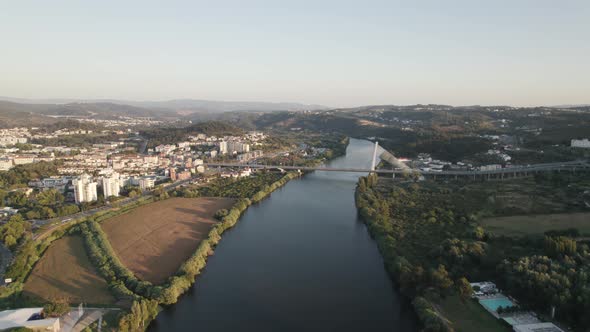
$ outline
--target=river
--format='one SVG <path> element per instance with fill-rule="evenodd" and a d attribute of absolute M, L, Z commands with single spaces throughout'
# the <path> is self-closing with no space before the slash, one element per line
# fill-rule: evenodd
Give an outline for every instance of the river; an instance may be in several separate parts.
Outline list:
<path fill-rule="evenodd" d="M 364 224 L 358 219 L 354 202 L 354 190 L 359 173 L 316 172 L 290 182 L 261 203 L 249 208 L 234 228 L 226 232 L 195 284 L 176 304 L 163 310 L 149 328 L 149 332 L 186 331 L 415 331 L 415 317 L 409 304 L 394 288 L 386 273 L 375 242 L 370 237 Z M 369 141 L 351 139 L 345 156 L 331 160 L 329 167 L 370 167 L 373 147 Z"/>

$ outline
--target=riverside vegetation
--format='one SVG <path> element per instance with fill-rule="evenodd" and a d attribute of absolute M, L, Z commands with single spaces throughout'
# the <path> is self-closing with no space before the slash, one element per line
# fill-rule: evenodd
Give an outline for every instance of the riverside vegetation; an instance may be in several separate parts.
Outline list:
<path fill-rule="evenodd" d="M 66 228 L 58 228 L 43 238 L 35 240 L 31 239 L 30 229 L 23 229 L 19 236 L 17 244 L 15 247 L 15 255 L 11 264 L 8 268 L 5 274 L 6 278 L 12 278 L 13 282 L 4 287 L 0 287 L 0 308 L 12 308 L 40 304 L 36 301 L 26 296 L 22 293 L 24 282 L 29 276 L 34 266 L 52 243 L 66 235 L 76 233 L 76 227 L 79 223 L 86 222 L 86 219 L 75 220 Z M 149 203 L 153 201 L 153 197 L 144 197 L 132 203 L 120 207 L 116 210 L 110 211 L 103 211 L 94 215 L 97 220 L 102 220 L 121 213 L 124 213 L 141 205 Z M 28 223 L 21 220 L 18 224 Z M 14 218 L 21 218 L 18 214 Z M 15 224 L 18 222 L 13 220 Z"/>
<path fill-rule="evenodd" d="M 569 190 L 590 177 L 587 173 L 574 176 L 567 174 L 548 174 L 515 181 L 516 183 L 499 182 L 493 183 L 443 183 L 403 181 L 395 182 L 372 175 L 359 179 L 356 192 L 356 202 L 359 213 L 378 244 L 387 270 L 399 286 L 401 292 L 413 300 L 413 305 L 426 331 L 509 331 L 508 327 L 488 314 L 474 301 L 469 298 L 471 291 L 467 280 L 491 280 L 519 300 L 521 308 L 534 310 L 547 320 L 553 305 L 557 320 L 568 324 L 576 330 L 585 331 L 590 327 L 590 319 L 587 314 L 590 310 L 590 252 L 587 235 L 571 228 L 569 223 L 543 234 L 534 233 L 506 236 L 487 231 L 482 227 L 481 218 L 516 212 L 525 215 L 531 211 L 524 204 L 518 209 L 505 209 L 505 204 L 513 204 L 512 199 L 501 203 L 500 196 L 504 197 L 512 191 L 518 192 L 551 185 L 553 190 L 545 192 L 536 190 L 534 211 L 554 212 L 585 209 L 565 194 L 561 199 L 545 199 L 561 190 Z"/>
<path fill-rule="evenodd" d="M 179 270 L 162 285 L 155 285 L 139 279 L 126 267 L 118 259 L 99 223 L 113 216 L 127 212 L 141 205 L 170 197 L 167 192 L 158 192 L 153 196 L 122 207 L 117 210 L 105 212 L 77 222 L 74 226 L 67 229 L 58 229 L 40 241 L 25 239 L 19 247 L 13 263 L 8 270 L 6 276 L 13 278 L 14 282 L 3 288 L 0 294 L 0 305 L 5 308 L 39 304 L 38 300 L 25 296 L 22 291 L 24 282 L 37 262 L 52 242 L 66 235 L 78 234 L 82 236 L 90 260 L 107 282 L 112 293 L 121 304 L 128 303 L 123 307 L 131 307 L 130 311 L 120 317 L 118 331 L 143 331 L 158 312 L 158 305 L 169 305 L 175 303 L 179 297 L 190 288 L 206 263 L 207 258 L 221 238 L 222 233 L 235 225 L 243 212 L 252 204 L 259 202 L 292 179 L 301 175 L 297 171 L 279 175 L 261 174 L 262 181 L 255 176 L 250 179 L 257 184 L 252 187 L 248 179 L 234 181 L 233 186 L 240 196 L 252 195 L 248 197 L 242 197 L 228 210 L 218 214 L 219 221 L 210 231 L 207 237 L 203 239 L 193 255 L 183 263 Z M 187 192 L 175 191 L 170 194 L 181 196 Z M 214 194 L 216 189 L 210 189 L 202 192 Z M 212 184 L 212 188 L 216 188 L 217 184 Z"/>
<path fill-rule="evenodd" d="M 219 179 L 202 188 L 186 188 L 169 192 L 160 187 L 155 189 L 152 195 L 140 198 L 132 203 L 126 204 L 113 204 L 115 209 L 99 212 L 90 217 L 72 221 L 36 239 L 31 237 L 31 229 L 24 220 L 13 220 L 10 227 L 2 229 L 3 243 L 7 235 L 14 236 L 16 241 L 11 248 L 15 255 L 13 261 L 7 270 L 6 277 L 14 279 L 12 283 L 0 288 L 0 308 L 9 308 L 44 305 L 43 301 L 26 295 L 23 291 L 23 286 L 36 263 L 52 243 L 66 235 L 81 235 L 90 260 L 107 282 L 110 290 L 123 308 L 131 308 L 119 317 L 117 331 L 143 331 L 157 314 L 159 305 L 167 305 L 175 303 L 180 295 L 189 289 L 204 266 L 215 245 L 219 242 L 224 231 L 234 226 L 244 211 L 251 205 L 259 202 L 292 179 L 302 176 L 297 171 L 283 174 L 262 173 L 258 176 L 230 181 Z M 118 259 L 99 223 L 116 215 L 123 214 L 139 206 L 171 197 L 195 197 L 220 195 L 239 199 L 230 209 L 216 213 L 216 218 L 220 220 L 210 231 L 207 237 L 201 242 L 193 255 L 183 263 L 176 273 L 161 285 L 154 285 L 146 281 L 140 280 L 126 267 Z M 333 158 L 344 154 L 348 139 L 340 137 L 320 158 Z"/>

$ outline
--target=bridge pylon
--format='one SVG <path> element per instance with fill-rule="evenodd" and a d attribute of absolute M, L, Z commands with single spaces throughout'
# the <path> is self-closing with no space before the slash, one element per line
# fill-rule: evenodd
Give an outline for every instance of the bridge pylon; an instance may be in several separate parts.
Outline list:
<path fill-rule="evenodd" d="M 376 140 L 374 147 L 373 156 L 372 158 L 371 171 L 375 171 L 376 166 L 376 162 L 378 146 L 378 142 Z"/>

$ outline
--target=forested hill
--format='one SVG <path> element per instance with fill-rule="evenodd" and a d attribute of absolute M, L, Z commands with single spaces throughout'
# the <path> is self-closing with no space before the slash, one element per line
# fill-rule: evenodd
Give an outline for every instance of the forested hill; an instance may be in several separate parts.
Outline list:
<path fill-rule="evenodd" d="M 141 135 L 147 139 L 148 139 L 148 147 L 154 147 L 161 144 L 173 144 L 187 139 L 189 135 L 194 135 L 202 133 L 211 136 L 240 135 L 244 133 L 243 129 L 234 125 L 225 122 L 215 121 L 208 121 L 195 124 L 187 127 L 177 128 L 154 128 L 141 131 Z"/>
<path fill-rule="evenodd" d="M 569 147 L 571 139 L 590 137 L 590 108 L 584 106 L 564 109 L 548 107 L 472 106 L 456 107 L 441 105 L 420 105 L 402 106 L 382 105 L 345 109 L 311 112 L 275 112 L 231 118 L 232 121 L 242 127 L 252 127 L 266 131 L 284 132 L 306 130 L 318 132 L 336 132 L 357 138 L 374 138 L 384 147 L 397 155 L 405 157 L 414 157 L 420 153 L 429 153 L 435 158 L 454 162 L 465 160 L 476 163 L 499 163 L 495 159 L 485 156 L 489 149 L 512 145 L 513 162 L 522 163 L 550 162 L 571 160 L 580 157 L 572 154 L 565 148 Z M 495 141 L 490 137 L 496 137 Z"/>
<path fill-rule="evenodd" d="M 147 117 L 164 119 L 173 115 L 169 112 L 165 111 L 111 103 L 80 103 L 58 104 L 23 104 L 0 100 L 0 126 L 4 128 L 18 126 L 43 126 L 56 123 L 66 117 L 79 118 L 106 119 L 116 119 L 122 117 L 131 117 L 136 118 Z"/>

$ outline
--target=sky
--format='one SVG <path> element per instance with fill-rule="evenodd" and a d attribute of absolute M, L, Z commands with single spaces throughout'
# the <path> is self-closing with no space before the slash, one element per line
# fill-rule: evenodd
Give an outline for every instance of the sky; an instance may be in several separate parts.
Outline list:
<path fill-rule="evenodd" d="M 39 1 L 0 1 L 0 96 L 43 99 L 52 98 L 162 100 L 186 98 L 215 100 L 297 102 L 338 107 L 379 104 L 515 105 L 522 106 L 590 103 L 590 1 L 586 0 L 484 0 L 383 1 L 371 0 L 223 1 L 110 1 Z"/>

